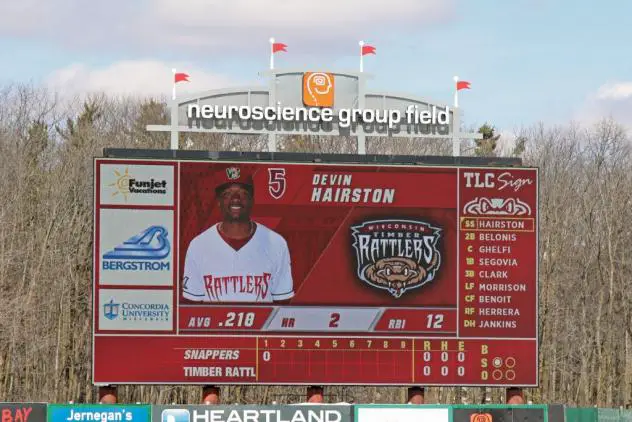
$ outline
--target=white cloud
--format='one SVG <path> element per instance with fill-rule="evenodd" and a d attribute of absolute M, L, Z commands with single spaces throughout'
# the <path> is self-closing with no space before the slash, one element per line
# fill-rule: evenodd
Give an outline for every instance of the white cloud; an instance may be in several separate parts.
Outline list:
<path fill-rule="evenodd" d="M 632 97 L 632 82 L 621 82 L 619 83 L 612 83 L 606 84 L 600 87 L 597 93 L 596 97 L 601 100 L 619 100 L 626 99 Z"/>
<path fill-rule="evenodd" d="M 332 0 L 306 1 L 273 0 L 263 1 L 241 0 L 224 1 L 192 0 L 185 2 L 180 0 L 157 0 L 152 11 L 154 16 L 163 24 L 173 23 L 185 27 L 203 27 L 223 29 L 238 27 L 244 29 L 263 28 L 267 31 L 279 31 L 284 32 L 289 29 L 312 34 L 316 37 L 347 27 L 370 29 L 364 25 L 380 23 L 384 25 L 414 23 L 418 24 L 444 18 L 450 2 L 431 0 L 392 0 L 386 3 L 382 0 L 365 1 L 355 0 Z"/>
<path fill-rule="evenodd" d="M 208 54 L 210 49 L 217 48 L 226 53 L 260 50 L 270 36 L 304 51 L 345 48 L 370 34 L 379 38 L 379 30 L 388 33 L 395 31 L 417 34 L 429 25 L 440 24 L 453 18 L 456 0 L 346 0 L 293 1 L 279 0 L 112 0 L 105 2 L 87 2 L 80 0 L 11 0 L 0 2 L 0 34 L 15 35 L 61 42 L 66 47 L 81 47 L 93 49 L 141 49 L 147 52 L 172 47 L 192 49 L 207 48 L 200 54 Z"/>
<path fill-rule="evenodd" d="M 611 118 L 617 122 L 631 129 L 632 129 L 632 82 L 628 81 L 619 81 L 617 82 L 610 82 L 602 85 L 593 93 L 588 96 L 585 101 L 579 108 L 574 117 L 583 125 L 589 126 L 604 118 Z"/>
<path fill-rule="evenodd" d="M 51 1 L 33 0 L 9 0 L 0 2 L 0 33 L 7 33 L 22 36 L 28 35 L 42 27 L 46 27 L 49 18 L 57 15 L 58 12 L 64 11 L 67 0 L 60 0 L 56 2 Z"/>
<path fill-rule="evenodd" d="M 88 93 L 103 92 L 114 95 L 141 97 L 152 96 L 171 96 L 173 75 L 171 66 L 158 61 L 146 60 L 144 61 L 121 61 L 102 68 L 92 68 L 80 63 L 71 65 L 56 71 L 48 78 L 47 83 L 51 88 L 65 96 L 83 95 Z M 181 82 L 177 84 L 177 94 L 200 92 L 212 89 L 237 85 L 236 82 L 227 77 L 210 73 L 186 64 L 180 64 L 177 68 L 177 72 L 183 72 L 189 74 L 189 82 Z"/>
<path fill-rule="evenodd" d="M 88 2 L 80 0 L 2 0 L 0 4 L 0 34 L 43 40 L 47 42 L 57 40 L 69 45 L 74 44 L 86 44 L 98 37 L 105 41 L 112 39 L 115 34 L 124 32 L 125 28 L 133 24 L 140 10 L 133 6 L 134 2 L 126 0 L 110 0 L 106 2 Z"/>

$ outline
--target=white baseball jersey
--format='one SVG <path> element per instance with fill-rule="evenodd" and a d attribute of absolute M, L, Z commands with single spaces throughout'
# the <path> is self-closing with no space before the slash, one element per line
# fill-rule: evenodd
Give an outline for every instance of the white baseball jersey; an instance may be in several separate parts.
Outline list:
<path fill-rule="evenodd" d="M 250 240 L 237 251 L 224 241 L 218 231 L 218 223 L 199 235 L 192 240 L 187 251 L 183 279 L 183 296 L 189 300 L 205 302 L 270 302 L 289 299 L 294 296 L 293 281 L 291 271 L 290 256 L 286 240 L 277 233 L 258 223 L 254 234 Z"/>

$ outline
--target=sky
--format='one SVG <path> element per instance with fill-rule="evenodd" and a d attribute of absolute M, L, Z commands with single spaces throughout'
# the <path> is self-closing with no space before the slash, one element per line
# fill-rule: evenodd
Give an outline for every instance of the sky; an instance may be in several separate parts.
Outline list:
<path fill-rule="evenodd" d="M 505 133 L 535 124 L 591 123 L 602 117 L 613 117 L 632 128 L 632 24 L 632 1 L 624 0 L 589 1 L 585 0 L 342 0 L 110 0 L 106 2 L 87 2 L 83 0 L 1 0 L 0 4 L 0 85 L 19 82 L 45 85 L 66 95 L 99 91 L 128 95 L 171 95 L 172 67 L 190 75 L 190 82 L 178 84 L 178 92 L 198 92 L 225 87 L 266 84 L 257 73 L 269 68 L 270 36 L 288 45 L 287 51 L 275 54 L 275 67 L 319 71 L 359 70 L 359 39 L 376 47 L 376 55 L 365 56 L 364 71 L 372 76 L 367 85 L 367 90 L 404 93 L 452 104 L 454 89 L 453 75 L 471 83 L 471 89 L 458 92 L 465 125 L 477 126 L 489 122 Z"/>

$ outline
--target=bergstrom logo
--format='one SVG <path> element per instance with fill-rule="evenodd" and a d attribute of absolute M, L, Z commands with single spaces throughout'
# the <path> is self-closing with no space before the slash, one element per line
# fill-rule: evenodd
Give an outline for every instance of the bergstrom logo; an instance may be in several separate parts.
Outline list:
<path fill-rule="evenodd" d="M 167 229 L 162 226 L 154 225 L 133 236 L 103 255 L 102 269 L 106 271 L 108 270 L 137 271 L 169 271 L 170 267 L 169 262 L 164 260 L 170 255 L 170 246 Z"/>
<path fill-rule="evenodd" d="M 356 254 L 357 274 L 360 279 L 371 286 L 388 291 L 393 297 L 398 298 L 411 289 L 418 288 L 433 280 L 441 264 L 441 257 L 437 246 L 442 230 L 422 221 L 416 221 L 393 219 L 387 219 L 364 222 L 351 228 L 353 244 Z"/>
<path fill-rule="evenodd" d="M 139 180 L 130 175 L 128 167 L 122 173 L 117 169 L 114 170 L 116 181 L 107 186 L 115 188 L 112 194 L 113 198 L 121 194 L 126 202 L 129 196 L 141 194 L 144 195 L 150 194 L 151 195 L 166 195 L 167 191 L 167 180 L 156 180 L 152 178 L 147 180 Z"/>
<path fill-rule="evenodd" d="M 164 409 L 161 415 L 161 422 L 190 422 L 190 412 L 186 409 Z"/>

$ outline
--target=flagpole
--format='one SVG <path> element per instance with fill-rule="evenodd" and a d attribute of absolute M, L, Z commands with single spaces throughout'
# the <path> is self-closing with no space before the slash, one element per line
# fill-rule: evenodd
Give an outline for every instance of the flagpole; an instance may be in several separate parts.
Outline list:
<path fill-rule="evenodd" d="M 452 130 L 453 134 L 453 156 L 456 157 L 460 155 L 460 140 L 456 136 L 457 133 L 460 132 L 460 128 L 456 128 L 457 122 L 454 121 L 454 115 L 459 113 L 458 108 L 458 89 L 457 84 L 459 79 L 458 76 L 454 76 L 453 79 L 455 84 L 454 87 L 455 90 L 454 95 L 453 126 Z M 457 123 L 460 124 L 460 122 Z"/>
<path fill-rule="evenodd" d="M 175 79 L 176 69 L 174 68 L 172 68 L 173 77 L 172 82 L 173 85 L 172 90 L 172 100 L 175 101 L 176 99 L 176 84 Z"/>
<path fill-rule="evenodd" d="M 270 69 L 273 70 L 274 68 L 274 45 L 275 39 L 271 37 L 269 40 L 270 44 Z"/>
<path fill-rule="evenodd" d="M 363 51 L 364 41 L 359 41 L 360 51 L 360 72 L 363 72 Z"/>
<path fill-rule="evenodd" d="M 172 150 L 177 150 L 179 145 L 178 122 L 178 107 L 175 103 L 176 97 L 176 69 L 172 68 L 173 77 L 172 82 L 173 85 L 172 90 L 172 98 L 173 102 L 171 106 L 170 120 L 171 132 L 170 146 Z"/>
<path fill-rule="evenodd" d="M 454 76 L 454 78 L 453 78 L 455 83 L 454 87 L 455 91 L 454 96 L 454 107 L 457 108 L 458 106 L 458 86 L 457 88 L 458 80 L 459 80 L 458 76 Z"/>

